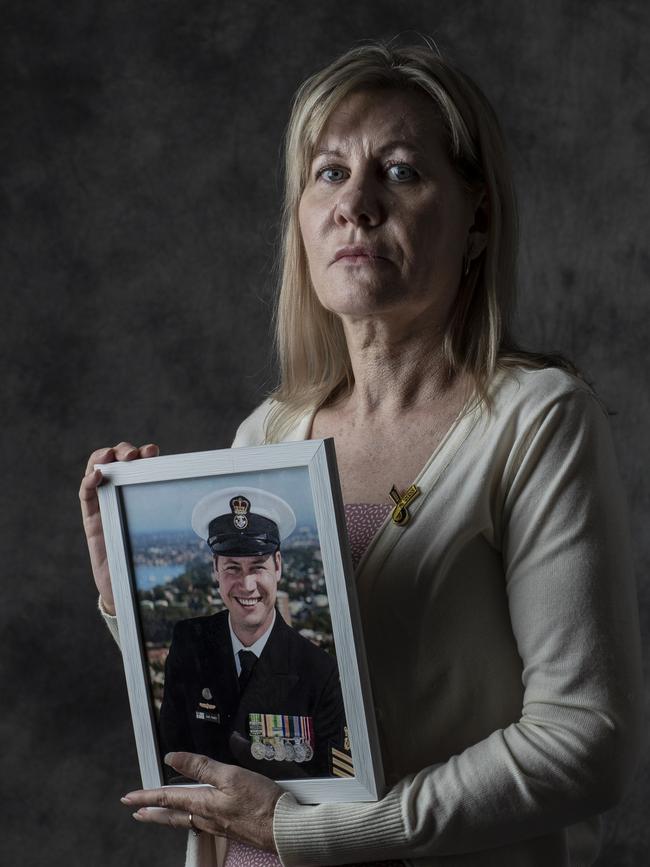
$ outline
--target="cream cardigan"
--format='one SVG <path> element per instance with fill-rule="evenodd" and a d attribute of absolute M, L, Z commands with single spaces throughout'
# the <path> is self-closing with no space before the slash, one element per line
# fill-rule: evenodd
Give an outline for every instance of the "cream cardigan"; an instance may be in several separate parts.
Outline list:
<path fill-rule="evenodd" d="M 276 808 L 273 833 L 285 867 L 392 859 L 417 860 L 418 867 L 587 867 L 598 856 L 599 813 L 617 801 L 633 769 L 640 733 L 641 680 L 637 608 L 624 503 L 605 411 L 581 382 L 558 370 L 514 370 L 494 378 L 492 411 L 476 408 L 458 419 L 415 480 L 423 493 L 410 505 L 412 519 L 403 529 L 388 520 L 371 543 L 357 570 L 357 585 L 386 776 L 390 789 L 381 802 L 366 804 L 303 806 L 285 792 Z M 268 401 L 240 425 L 233 446 L 263 444 Z M 189 839 L 187 867 L 203 867 L 214 862 L 214 846 L 203 836 Z M 298 441 L 309 435 L 313 413 L 306 414 L 285 439 Z"/>
<path fill-rule="evenodd" d="M 606 413 L 583 383 L 556 369 L 529 371 L 518 369 L 495 377 L 492 412 L 477 408 L 458 419 L 415 480 L 423 493 L 410 506 L 412 519 L 403 529 L 388 520 L 372 542 L 357 570 L 357 585 L 385 770 L 390 790 L 380 802 L 371 804 L 303 806 L 284 793 L 275 810 L 274 835 L 284 865 L 341 864 L 378 859 L 418 859 L 418 866 L 585 867 L 598 855 L 599 813 L 616 802 L 634 767 L 640 732 L 641 685 L 638 616 L 625 509 Z M 264 441 L 268 401 L 240 425 L 233 446 L 257 445 Z M 298 440 L 309 435 L 313 413 L 308 413 L 285 439 Z"/>

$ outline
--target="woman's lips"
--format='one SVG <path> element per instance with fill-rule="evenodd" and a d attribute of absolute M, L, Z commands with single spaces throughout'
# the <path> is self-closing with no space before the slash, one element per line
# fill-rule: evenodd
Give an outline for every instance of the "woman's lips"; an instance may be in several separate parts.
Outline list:
<path fill-rule="evenodd" d="M 373 251 L 363 250 L 338 251 L 332 263 L 340 262 L 346 265 L 369 264 L 374 264 L 388 261 L 386 258 Z"/>

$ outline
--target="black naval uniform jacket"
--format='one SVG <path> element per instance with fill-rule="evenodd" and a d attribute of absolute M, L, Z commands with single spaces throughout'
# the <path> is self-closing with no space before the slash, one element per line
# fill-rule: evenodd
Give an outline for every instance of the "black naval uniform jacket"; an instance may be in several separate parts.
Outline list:
<path fill-rule="evenodd" d="M 328 776 L 330 772 L 330 747 L 342 748 L 345 718 L 337 665 L 334 658 L 289 627 L 277 612 L 272 631 L 244 689 L 240 694 L 228 621 L 228 611 L 223 611 L 216 614 L 179 621 L 175 626 L 165 669 L 165 684 L 160 716 L 160 738 L 163 751 L 187 751 L 202 754 L 217 760 L 250 768 L 274 779 Z M 308 762 L 257 760 L 252 756 L 248 717 L 250 713 L 282 714 L 311 717 L 314 731 L 314 757 Z"/>

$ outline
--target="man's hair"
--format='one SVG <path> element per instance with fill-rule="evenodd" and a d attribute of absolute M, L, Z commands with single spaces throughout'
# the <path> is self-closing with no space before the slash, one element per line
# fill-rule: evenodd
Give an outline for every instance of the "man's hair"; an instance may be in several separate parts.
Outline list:
<path fill-rule="evenodd" d="M 267 424 L 267 441 L 278 441 L 308 409 L 322 405 L 329 398 L 350 392 L 354 378 L 340 318 L 320 305 L 312 285 L 297 214 L 315 148 L 329 117 L 349 94 L 368 89 L 414 90 L 429 97 L 442 122 L 446 148 L 451 163 L 469 192 L 486 191 L 488 224 L 486 249 L 473 260 L 468 273 L 463 276 L 445 329 L 443 349 L 449 379 L 462 370 L 470 376 L 476 398 L 487 401 L 488 384 L 498 366 L 521 364 L 532 367 L 561 366 L 576 372 L 563 358 L 526 353 L 516 347 L 509 326 L 514 305 L 517 239 L 517 210 L 509 163 L 499 122 L 487 98 L 470 78 L 446 60 L 432 43 L 397 48 L 375 41 L 350 50 L 302 83 L 295 96 L 285 139 L 285 193 L 282 224 L 281 275 L 275 315 L 275 336 L 280 378 Z"/>

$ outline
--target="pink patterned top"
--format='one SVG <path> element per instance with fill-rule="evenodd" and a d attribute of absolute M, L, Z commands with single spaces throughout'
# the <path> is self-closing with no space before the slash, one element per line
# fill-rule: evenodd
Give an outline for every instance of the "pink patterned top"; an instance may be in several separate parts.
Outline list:
<path fill-rule="evenodd" d="M 388 504 L 349 503 L 344 505 L 344 510 L 353 564 L 356 568 L 372 540 L 381 526 L 392 510 L 392 506 Z"/>
<path fill-rule="evenodd" d="M 392 506 L 388 504 L 351 503 L 344 506 L 345 516 L 353 564 L 356 569 L 367 548 L 381 526 L 392 510 Z M 224 867 L 281 867 L 281 863 L 276 854 L 262 851 L 242 843 L 230 841 Z M 371 862 L 358 867 L 401 867 L 402 861 L 385 861 L 383 862 Z"/>

